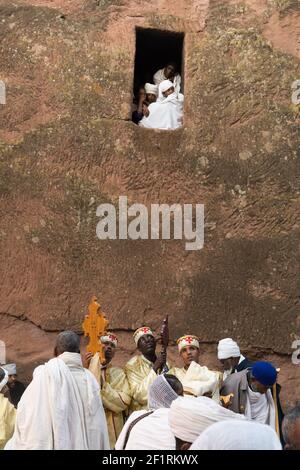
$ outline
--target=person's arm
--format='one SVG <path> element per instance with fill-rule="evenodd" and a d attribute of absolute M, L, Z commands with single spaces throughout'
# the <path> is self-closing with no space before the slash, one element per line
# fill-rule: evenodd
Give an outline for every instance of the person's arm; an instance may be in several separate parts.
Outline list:
<path fill-rule="evenodd" d="M 2 422 L 1 421 L 0 432 L 0 449 L 3 449 L 5 445 L 12 436 L 14 431 L 15 422 L 16 416 L 16 410 L 12 404 L 7 400 L 7 402 L 5 398 L 6 407 Z"/>
<path fill-rule="evenodd" d="M 140 371 L 136 371 L 135 365 L 127 364 L 126 368 L 126 373 L 130 387 L 131 393 L 132 398 L 136 401 L 142 406 L 146 406 L 148 399 L 148 390 L 150 386 L 156 378 L 157 375 L 152 368 L 146 377 L 142 378 Z"/>
<path fill-rule="evenodd" d="M 120 370 L 115 371 L 115 376 L 110 384 L 104 380 L 101 389 L 101 395 L 104 407 L 112 412 L 119 413 L 126 410 L 131 402 L 130 390 L 128 381 L 124 371 Z"/>

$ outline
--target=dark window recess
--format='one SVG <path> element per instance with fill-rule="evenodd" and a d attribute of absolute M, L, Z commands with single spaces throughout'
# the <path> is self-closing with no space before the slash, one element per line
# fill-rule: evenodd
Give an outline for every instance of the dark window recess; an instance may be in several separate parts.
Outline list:
<path fill-rule="evenodd" d="M 135 60 L 134 83 L 134 94 L 136 95 L 140 86 L 143 86 L 146 82 L 153 83 L 153 75 L 160 69 L 165 67 L 170 62 L 176 63 L 177 67 L 177 72 L 180 73 L 182 81 L 181 84 L 181 91 L 183 94 L 183 52 L 184 34 L 152 29 L 136 28 L 136 53 Z"/>

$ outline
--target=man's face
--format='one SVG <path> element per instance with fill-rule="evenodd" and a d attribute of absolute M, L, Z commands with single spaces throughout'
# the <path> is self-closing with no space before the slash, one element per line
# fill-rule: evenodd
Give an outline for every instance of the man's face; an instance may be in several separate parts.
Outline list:
<path fill-rule="evenodd" d="M 191 345 L 189 346 L 190 345 L 186 346 L 181 350 L 180 355 L 183 361 L 185 366 L 189 366 L 191 363 L 193 361 L 197 363 L 199 362 L 199 355 L 200 353 L 198 348 L 194 346 Z"/>
<path fill-rule="evenodd" d="M 227 371 L 232 370 L 233 366 L 233 358 L 228 358 L 226 359 L 221 359 L 220 362 L 221 362 L 223 371 Z"/>
<path fill-rule="evenodd" d="M 258 381 L 256 379 L 252 378 L 251 381 L 251 387 L 254 392 L 257 392 L 261 394 L 266 394 L 268 390 L 271 387 L 268 387 L 262 384 Z"/>
<path fill-rule="evenodd" d="M 174 94 L 174 87 L 170 87 L 169 89 L 162 93 L 164 97 L 166 97 L 172 94 L 173 92 Z"/>
<path fill-rule="evenodd" d="M 173 65 L 170 64 L 166 66 L 164 70 L 164 74 L 167 79 L 173 78 L 175 74 L 175 69 Z"/>
<path fill-rule="evenodd" d="M 156 342 L 154 337 L 152 335 L 146 334 L 141 337 L 138 342 L 138 348 L 140 352 L 144 355 L 148 355 L 156 353 L 155 352 L 156 346 Z"/>
<path fill-rule="evenodd" d="M 289 436 L 289 440 L 290 444 L 286 444 L 285 447 L 286 450 L 300 450 L 300 419 L 298 419 L 294 427 L 293 427 Z"/>
<path fill-rule="evenodd" d="M 146 98 L 149 104 L 152 103 L 156 102 L 156 98 L 157 99 L 155 94 L 151 93 L 147 93 Z"/>
<path fill-rule="evenodd" d="M 114 343 L 108 341 L 104 343 L 103 344 L 104 348 L 104 352 L 106 363 L 107 364 L 111 362 L 115 354 L 116 350 Z"/>
<path fill-rule="evenodd" d="M 9 388 L 13 388 L 15 385 L 16 380 L 17 382 L 17 375 L 13 374 L 15 375 L 9 375 L 8 381 L 7 384 Z"/>

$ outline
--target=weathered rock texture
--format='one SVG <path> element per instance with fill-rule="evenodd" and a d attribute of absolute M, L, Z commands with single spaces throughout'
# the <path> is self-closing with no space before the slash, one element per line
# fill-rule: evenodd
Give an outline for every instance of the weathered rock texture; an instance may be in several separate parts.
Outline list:
<path fill-rule="evenodd" d="M 300 337 L 299 283 L 300 239 L 300 111 L 291 101 L 291 85 L 300 75 L 300 1 L 284 0 L 155 0 L 151 2 L 127 0 L 27 0 L 11 2 L 0 0 L 0 77 L 7 85 L 7 104 L 0 108 L 0 338 L 7 342 L 8 358 L 19 362 L 26 378 L 37 363 L 49 356 L 55 332 L 69 327 L 78 330 L 91 295 L 98 295 L 114 330 L 124 331 L 121 362 L 134 350 L 126 333 L 145 323 L 157 329 L 165 313 L 169 313 L 173 339 L 186 332 L 198 333 L 212 364 L 216 340 L 226 336 L 233 336 L 246 351 L 272 355 L 274 362 L 286 365 L 285 385 L 290 394 L 287 400 L 295 401 L 295 388 L 300 382 L 300 368 L 291 364 L 291 342 Z M 185 127 L 175 133 L 143 130 L 130 122 L 136 26 L 185 32 Z M 105 201 L 117 203 L 119 195 L 127 195 L 130 203 L 204 203 L 206 214 L 205 247 L 199 252 L 185 252 L 183 241 L 99 241 L 95 236 L 97 204 Z"/>

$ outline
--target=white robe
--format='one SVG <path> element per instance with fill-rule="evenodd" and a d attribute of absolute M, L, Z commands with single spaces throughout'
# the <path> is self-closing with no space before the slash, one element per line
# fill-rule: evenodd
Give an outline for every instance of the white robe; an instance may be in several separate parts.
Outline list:
<path fill-rule="evenodd" d="M 183 122 L 183 104 L 184 98 L 182 94 L 176 95 L 178 94 L 174 92 L 166 98 L 159 98 L 156 102 L 149 104 L 149 115 L 147 118 L 145 115 L 139 123 L 141 127 L 156 129 L 169 130 L 176 129 L 182 126 Z"/>
<path fill-rule="evenodd" d="M 92 374 L 87 370 L 83 368 L 80 354 L 65 352 L 57 358 L 53 358 L 45 364 L 36 368 L 34 372 L 32 381 L 25 391 L 18 405 L 14 435 L 5 448 L 9 450 L 95 450 L 110 449 L 106 420 L 100 396 L 98 383 Z"/>
<path fill-rule="evenodd" d="M 139 422 L 135 424 L 130 433 L 128 441 L 127 440 L 126 450 L 175 450 L 175 438 L 171 431 L 168 420 L 169 408 L 161 408 L 156 410 L 150 415 L 143 418 Z M 149 412 L 145 410 L 141 410 L 132 413 L 124 426 L 115 446 L 115 450 L 122 450 L 123 448 L 128 428 L 132 422 L 138 417 Z"/>
<path fill-rule="evenodd" d="M 245 415 L 247 418 L 262 424 L 267 424 L 271 426 L 275 430 L 276 428 L 275 423 L 276 419 L 275 406 L 271 391 L 269 389 L 266 394 L 262 394 L 252 391 L 248 386 L 247 395 L 247 402 L 245 411 Z"/>
<path fill-rule="evenodd" d="M 153 79 L 155 85 L 158 85 L 163 81 L 167 80 L 164 73 L 164 69 L 160 69 L 154 74 Z M 181 78 L 180 74 L 176 74 L 174 77 L 173 81 L 174 87 L 176 93 L 180 93 L 181 89 Z"/>

